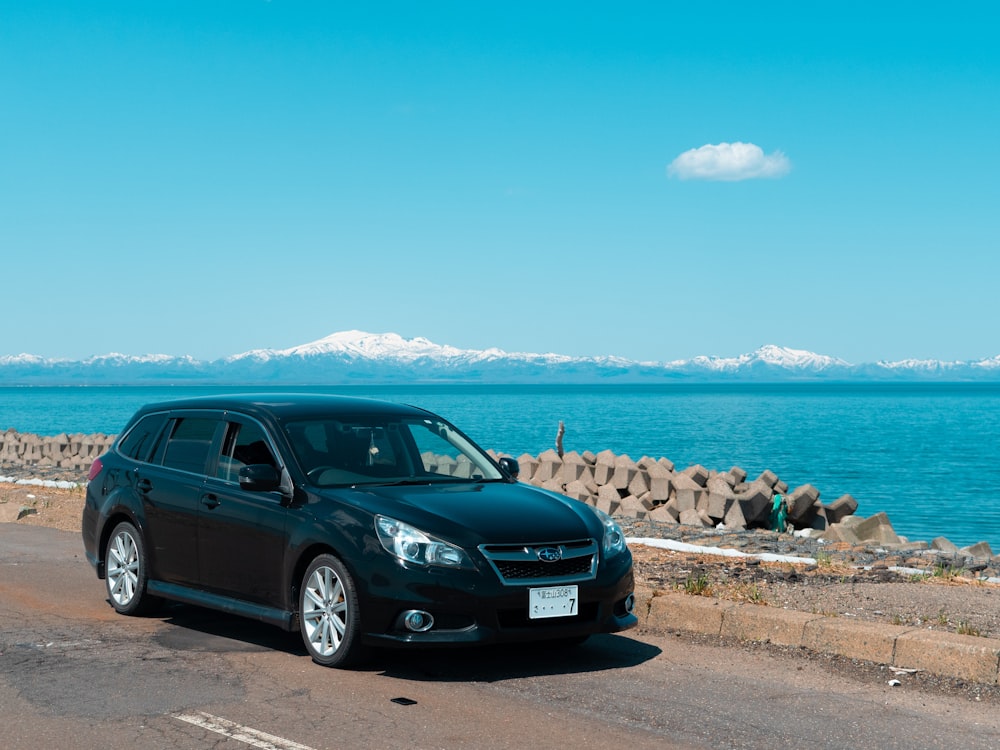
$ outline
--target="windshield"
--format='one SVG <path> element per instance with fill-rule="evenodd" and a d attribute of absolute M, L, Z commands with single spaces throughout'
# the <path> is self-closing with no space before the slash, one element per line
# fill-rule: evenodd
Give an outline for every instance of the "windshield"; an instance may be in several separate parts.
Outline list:
<path fill-rule="evenodd" d="M 504 477 L 485 454 L 447 423 L 433 418 L 362 417 L 357 418 L 321 419 L 288 423 L 286 430 L 298 462 L 311 482 L 320 486 L 371 484 L 393 484 L 500 480 Z"/>

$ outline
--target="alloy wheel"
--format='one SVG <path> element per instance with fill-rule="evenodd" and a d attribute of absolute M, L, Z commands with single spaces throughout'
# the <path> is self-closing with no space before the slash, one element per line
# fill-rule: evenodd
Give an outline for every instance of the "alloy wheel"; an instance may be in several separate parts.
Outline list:
<path fill-rule="evenodd" d="M 302 611 L 304 633 L 312 650 L 321 657 L 330 657 L 341 647 L 347 630 L 348 604 L 343 583 L 335 571 L 329 566 L 320 566 L 315 569 L 309 577 L 304 591 Z"/>
<path fill-rule="evenodd" d="M 107 566 L 108 590 L 110 596 L 119 607 L 128 607 L 135 596 L 139 581 L 140 566 L 139 549 L 135 539 L 128 529 L 121 528 L 117 531 L 108 547 Z"/>

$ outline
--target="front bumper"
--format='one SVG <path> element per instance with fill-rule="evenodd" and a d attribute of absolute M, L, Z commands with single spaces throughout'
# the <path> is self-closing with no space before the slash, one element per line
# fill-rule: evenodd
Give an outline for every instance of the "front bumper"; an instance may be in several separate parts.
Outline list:
<path fill-rule="evenodd" d="M 438 571 L 398 569 L 394 576 L 373 575 L 361 602 L 363 638 L 367 644 L 383 646 L 418 646 L 473 645 L 535 641 L 581 637 L 594 634 L 619 632 L 636 626 L 638 621 L 631 608 L 634 587 L 631 555 L 627 551 L 601 564 L 595 579 L 578 583 L 579 605 L 576 615 L 532 620 L 528 613 L 529 585 L 503 585 L 494 576 L 474 571 Z M 412 632 L 404 623 L 405 613 L 413 610 L 429 613 L 435 624 L 425 632 Z"/>

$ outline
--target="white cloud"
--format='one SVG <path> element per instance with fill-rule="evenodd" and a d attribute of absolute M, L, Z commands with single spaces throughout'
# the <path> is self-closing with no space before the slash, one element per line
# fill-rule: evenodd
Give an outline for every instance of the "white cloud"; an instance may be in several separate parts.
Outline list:
<path fill-rule="evenodd" d="M 699 148 L 689 150 L 676 157 L 667 168 L 668 175 L 683 180 L 734 181 L 762 178 L 775 178 L 783 176 L 791 170 L 791 162 L 780 150 L 766 156 L 760 147 L 751 143 L 735 142 L 733 143 L 707 144 Z"/>

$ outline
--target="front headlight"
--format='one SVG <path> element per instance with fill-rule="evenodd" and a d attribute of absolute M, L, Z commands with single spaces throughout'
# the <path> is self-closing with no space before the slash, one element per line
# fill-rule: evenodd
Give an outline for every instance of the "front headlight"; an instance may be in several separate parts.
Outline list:
<path fill-rule="evenodd" d="M 592 508 L 603 524 L 604 530 L 602 545 L 606 557 L 611 557 L 623 552 L 627 547 L 623 531 L 614 519 L 606 513 L 598 509 Z"/>
<path fill-rule="evenodd" d="M 377 515 L 374 520 L 378 537 L 385 550 L 403 562 L 424 566 L 434 565 L 455 568 L 472 567 L 471 561 L 462 549 L 443 541 L 436 539 L 409 525 L 388 517 Z"/>

